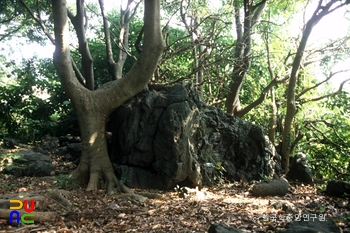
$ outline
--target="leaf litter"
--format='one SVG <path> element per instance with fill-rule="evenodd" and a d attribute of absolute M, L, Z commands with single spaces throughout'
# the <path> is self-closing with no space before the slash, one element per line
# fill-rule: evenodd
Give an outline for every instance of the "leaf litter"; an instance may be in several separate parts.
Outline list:
<path fill-rule="evenodd" d="M 299 214 L 317 215 L 321 214 L 334 219 L 343 232 L 350 232 L 350 212 L 345 205 L 341 208 L 338 204 L 349 201 L 342 198 L 334 198 L 325 196 L 314 185 L 292 184 L 290 193 L 283 197 L 254 197 L 250 196 L 247 188 L 239 183 L 233 183 L 210 187 L 206 187 L 201 190 L 186 188 L 188 192 L 183 198 L 175 191 L 146 190 L 134 189 L 135 193 L 153 193 L 157 194 L 155 199 L 148 198 L 141 202 L 130 199 L 128 195 L 122 194 L 115 194 L 111 196 L 107 196 L 104 190 L 92 191 L 86 191 L 80 188 L 75 188 L 64 193 L 64 197 L 72 203 L 72 208 L 64 208 L 52 199 L 43 211 L 53 211 L 57 213 L 57 219 L 52 222 L 39 222 L 32 225 L 10 226 L 8 220 L 0 219 L 0 232 L 113 232 L 207 232 L 212 223 L 221 222 L 229 226 L 238 228 L 246 232 L 276 232 L 284 228 L 291 219 L 287 219 L 288 215 L 294 217 Z M 45 195 L 48 188 L 55 188 L 54 184 L 36 177 L 24 177 L 20 179 L 7 175 L 2 177 L 2 187 L 7 186 L 8 190 L 1 190 L 1 195 L 22 192 L 35 192 Z M 285 201 L 295 208 L 282 208 Z M 274 205 L 281 202 L 281 205 Z"/>
<path fill-rule="evenodd" d="M 33 193 L 47 198 L 47 204 L 38 209 L 42 212 L 55 212 L 56 218 L 49 221 L 38 221 L 33 224 L 23 224 L 16 226 L 10 225 L 8 219 L 0 219 L 0 233 L 6 232 L 50 232 L 60 233 L 93 232 L 177 232 L 185 233 L 190 232 L 207 232 L 212 223 L 220 222 L 232 227 L 238 228 L 245 232 L 277 232 L 283 229 L 290 222 L 295 220 L 301 214 L 308 215 L 311 221 L 315 220 L 312 216 L 323 216 L 332 218 L 344 233 L 350 233 L 350 204 L 348 199 L 328 197 L 314 185 L 306 185 L 298 183 L 291 183 L 288 194 L 282 197 L 254 197 L 249 194 L 249 185 L 245 182 L 235 182 L 228 184 L 222 184 L 210 187 L 204 187 L 201 191 L 195 188 L 177 187 L 173 190 L 155 190 L 133 189 L 135 193 L 149 198 L 138 200 L 132 199 L 129 195 L 117 193 L 109 197 L 104 190 L 90 191 L 77 187 L 68 188 L 59 191 L 70 205 L 62 204 L 50 195 L 51 190 L 58 189 L 58 181 L 50 177 L 23 177 L 17 178 L 11 175 L 0 174 L 0 200 L 6 195 L 22 193 Z M 72 165 L 57 161 L 56 170 L 72 170 Z"/>

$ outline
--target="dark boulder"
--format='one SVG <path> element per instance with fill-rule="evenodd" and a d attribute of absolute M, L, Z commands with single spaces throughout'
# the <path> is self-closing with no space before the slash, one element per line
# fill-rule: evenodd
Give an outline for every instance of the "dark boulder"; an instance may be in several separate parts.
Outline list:
<path fill-rule="evenodd" d="M 44 154 L 27 149 L 26 150 L 22 150 L 18 152 L 18 156 L 14 156 L 13 160 L 13 164 L 5 167 L 3 172 L 6 174 L 11 174 L 17 177 L 24 176 L 49 176 L 53 172 L 52 159 L 48 156 Z"/>
<path fill-rule="evenodd" d="M 350 183 L 345 181 L 330 181 L 327 183 L 326 190 L 326 194 L 330 196 L 341 197 L 349 197 L 350 193 Z"/>
<path fill-rule="evenodd" d="M 82 150 L 82 146 L 81 142 L 76 142 L 72 143 L 67 146 L 67 151 L 70 153 L 66 155 L 66 160 L 69 161 L 74 161 L 80 158 L 81 156 Z"/>
<path fill-rule="evenodd" d="M 78 165 L 80 161 L 80 159 L 82 152 L 82 144 L 80 140 L 80 138 L 68 136 L 63 136 L 65 137 L 60 137 L 60 146 L 55 154 L 61 156 L 68 162 L 74 162 L 74 164 Z"/>
<path fill-rule="evenodd" d="M 22 150 L 18 152 L 21 156 L 22 154 L 22 158 L 30 163 L 32 163 L 37 161 L 41 161 L 49 163 L 53 162 L 52 161 L 51 157 L 47 155 L 43 154 L 39 152 L 35 152 L 31 150 Z"/>
<path fill-rule="evenodd" d="M 311 170 L 308 164 L 308 161 L 306 155 L 302 153 L 298 153 L 293 157 L 290 158 L 290 162 L 289 171 L 286 176 L 288 179 L 308 184 L 312 184 L 313 183 L 313 179 Z"/>
<path fill-rule="evenodd" d="M 208 231 L 208 233 L 243 233 L 243 231 L 239 229 L 231 227 L 228 226 L 222 223 L 213 223 L 210 227 Z"/>
<path fill-rule="evenodd" d="M 29 164 L 27 168 L 23 170 L 23 175 L 28 176 L 42 177 L 43 176 L 50 176 L 53 171 L 53 168 L 51 164 L 44 161 L 39 161 L 41 160 L 34 162 L 33 162 Z"/>
<path fill-rule="evenodd" d="M 4 170 L 3 168 L 3 173 L 6 174 L 10 174 L 16 177 L 19 177 L 24 176 L 23 168 L 16 166 L 5 166 Z"/>
<path fill-rule="evenodd" d="M 19 145 L 19 144 L 17 140 L 16 139 L 8 138 L 4 138 L 3 140 L 3 144 L 5 148 L 12 149 L 17 148 L 15 147 Z"/>
<path fill-rule="evenodd" d="M 136 187 L 166 189 L 172 188 L 177 184 L 192 186 L 200 186 L 204 183 L 210 185 L 218 174 L 218 168 L 224 168 L 226 178 L 230 180 L 238 180 L 243 179 L 249 181 L 260 178 L 261 174 L 271 177 L 277 177 L 281 170 L 280 165 L 280 156 L 276 153 L 274 148 L 264 135 L 262 128 L 236 117 L 231 116 L 216 108 L 208 106 L 201 100 L 191 84 L 178 84 L 171 87 L 156 85 L 150 85 L 148 89 L 127 101 L 110 116 L 110 123 L 107 130 L 112 132 L 112 137 L 109 141 L 109 148 L 111 160 L 115 165 L 116 171 L 129 187 Z"/>
<path fill-rule="evenodd" d="M 81 142 L 81 141 L 80 137 L 74 136 L 62 136 L 58 138 L 59 145 L 60 147 L 67 146 L 72 143 L 76 143 Z"/>
<path fill-rule="evenodd" d="M 59 139 L 55 137 L 51 137 L 50 135 L 45 135 L 41 140 L 41 142 L 38 148 L 36 149 L 39 149 L 47 153 L 50 152 L 54 152 L 59 146 Z"/>
<path fill-rule="evenodd" d="M 340 229 L 339 228 L 332 219 L 328 218 L 323 219 L 315 218 L 317 219 L 312 219 L 304 220 L 306 219 L 301 219 L 301 221 L 295 221 L 287 225 L 287 229 L 281 232 L 286 233 L 340 233 Z"/>

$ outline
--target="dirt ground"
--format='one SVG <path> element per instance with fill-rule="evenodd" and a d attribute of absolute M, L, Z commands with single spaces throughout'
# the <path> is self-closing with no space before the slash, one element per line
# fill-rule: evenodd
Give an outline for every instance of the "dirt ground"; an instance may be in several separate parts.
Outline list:
<path fill-rule="evenodd" d="M 82 188 L 76 187 L 66 187 L 62 190 L 62 180 L 50 177 L 37 178 L 33 177 L 24 177 L 16 178 L 10 175 L 0 174 L 0 200 L 11 194 L 26 194 L 30 193 L 35 196 L 44 197 L 44 204 L 35 207 L 37 212 L 42 213 L 46 218 L 36 220 L 33 224 L 10 225 L 7 217 L 0 218 L 0 233 L 9 232 L 105 232 L 207 232 L 212 223 L 221 222 L 229 226 L 238 228 L 246 232 L 277 232 L 283 229 L 288 222 L 295 221 L 303 214 L 303 218 L 308 218 L 312 221 L 321 221 L 325 216 L 333 219 L 343 232 L 350 232 L 350 217 L 349 200 L 344 198 L 334 198 L 325 196 L 320 188 L 315 185 L 291 184 L 289 193 L 283 197 L 252 197 L 249 193 L 250 185 L 238 182 L 210 187 L 205 187 L 199 191 L 195 189 L 188 189 L 184 196 L 174 190 L 165 191 L 157 190 L 142 190 L 134 189 L 135 193 L 145 195 L 152 193 L 157 198 L 148 198 L 142 201 L 136 200 L 128 195 L 118 194 L 107 196 L 104 190 L 94 191 L 86 191 Z M 51 195 L 52 190 L 56 190 L 71 206 L 65 206 Z M 56 160 L 56 169 L 63 169 L 72 166 Z"/>
<path fill-rule="evenodd" d="M 32 224 L 16 226 L 10 226 L 8 220 L 0 218 L 0 232 L 207 232 L 211 224 L 215 222 L 221 222 L 227 225 L 238 228 L 246 232 L 276 232 L 283 228 L 289 221 L 296 220 L 298 213 L 306 213 L 311 220 L 325 216 L 333 218 L 341 229 L 345 232 L 350 232 L 350 211 L 337 207 L 338 203 L 348 201 L 340 198 L 332 198 L 323 196 L 314 186 L 292 185 L 290 193 L 283 197 L 273 197 L 255 198 L 250 196 L 246 188 L 239 184 L 227 184 L 209 188 L 205 188 L 200 191 L 191 188 L 184 199 L 175 191 L 143 190 L 133 190 L 137 193 L 148 192 L 160 194 L 157 199 L 148 199 L 142 202 L 132 200 L 129 196 L 120 194 L 107 196 L 104 191 L 87 192 L 83 189 L 77 188 L 64 192 L 63 196 L 72 203 L 72 208 L 66 208 L 53 199 L 46 195 L 46 190 L 55 186 L 54 182 L 48 182 L 38 178 L 23 177 L 19 179 L 9 176 L 1 175 L 1 187 L 8 186 L 6 190 L 2 189 L 1 194 L 24 192 L 33 192 L 47 196 L 49 204 L 39 211 L 56 212 L 56 218 L 49 222 L 36 222 Z M 287 200 L 294 205 L 296 213 L 289 212 L 275 207 L 271 204 L 278 200 Z M 310 203 L 318 203 L 317 208 L 308 208 Z"/>

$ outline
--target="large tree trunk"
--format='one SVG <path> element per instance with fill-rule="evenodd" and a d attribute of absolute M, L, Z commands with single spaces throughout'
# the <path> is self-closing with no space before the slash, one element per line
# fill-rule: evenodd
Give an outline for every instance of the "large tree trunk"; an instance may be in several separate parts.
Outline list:
<path fill-rule="evenodd" d="M 72 102 L 73 106 L 78 118 L 81 134 L 83 151 L 80 163 L 78 167 L 72 174 L 72 178 L 80 182 L 88 183 L 87 190 L 95 190 L 101 187 L 101 182 L 103 180 L 109 194 L 113 192 L 115 188 L 125 192 L 130 191 L 120 183 L 115 175 L 113 168 L 108 156 L 105 134 L 105 129 L 106 121 L 110 114 L 114 110 L 127 100 L 142 90 L 151 78 L 155 70 L 164 47 L 161 34 L 160 25 L 160 13 L 159 0 L 146 0 L 144 11 L 144 33 L 143 48 L 140 57 L 128 74 L 120 79 L 109 82 L 103 85 L 98 89 L 94 91 L 90 91 L 79 83 L 74 73 L 71 61 L 69 47 L 69 36 L 66 4 L 65 0 L 52 0 L 55 31 L 56 48 L 54 55 L 54 63 L 60 78 L 63 86 Z"/>
<path fill-rule="evenodd" d="M 80 183 L 88 183 L 87 190 L 94 190 L 102 188 L 106 188 L 108 193 L 112 193 L 115 189 L 124 190 L 116 177 L 108 155 L 105 133 L 106 115 L 97 109 L 83 115 L 78 116 L 81 131 L 82 147 L 83 148 L 82 153 L 81 161 L 77 169 L 72 173 L 72 177 Z M 105 182 L 101 182 L 102 179 Z"/>

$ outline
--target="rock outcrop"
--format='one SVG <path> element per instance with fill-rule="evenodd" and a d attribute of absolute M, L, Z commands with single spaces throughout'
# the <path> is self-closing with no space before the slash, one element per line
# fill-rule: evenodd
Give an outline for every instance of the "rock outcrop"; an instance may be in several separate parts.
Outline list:
<path fill-rule="evenodd" d="M 313 179 L 311 170 L 308 164 L 308 161 L 306 155 L 302 153 L 299 153 L 294 156 L 290 158 L 290 162 L 289 171 L 287 174 L 287 178 L 291 180 L 297 181 L 308 184 L 312 184 L 313 183 Z"/>
<path fill-rule="evenodd" d="M 5 174 L 9 174 L 13 175 L 17 177 L 24 176 L 34 176 L 38 177 L 43 176 L 50 176 L 53 171 L 52 160 L 50 156 L 37 152 L 35 152 L 29 149 L 24 149 L 16 153 L 16 156 L 13 157 L 11 165 L 5 166 L 3 171 Z"/>
<path fill-rule="evenodd" d="M 312 220 L 310 219 L 301 219 L 301 221 L 295 221 L 287 225 L 287 229 L 281 232 L 284 233 L 339 233 L 341 232 L 339 228 L 331 218 L 319 219 L 317 218 Z"/>
<path fill-rule="evenodd" d="M 232 180 L 238 180 L 243 179 L 247 181 L 259 179 L 261 174 L 271 177 L 277 177 L 281 171 L 280 164 L 280 157 L 276 152 L 273 146 L 264 135 L 262 128 L 236 117 L 231 116 L 214 107 L 208 106 L 201 100 L 191 84 L 178 84 L 171 87 L 150 84 L 149 88 L 123 104 L 111 115 L 108 130 L 112 132 L 112 137 L 109 141 L 109 147 L 111 160 L 115 165 L 115 170 L 121 178 L 130 187 L 136 187 L 166 189 L 172 188 L 177 184 L 192 186 L 199 186 L 212 183 L 214 178 L 224 173 L 225 178 Z"/>
<path fill-rule="evenodd" d="M 332 180 L 327 183 L 326 190 L 326 194 L 330 196 L 339 197 L 349 197 L 350 195 L 350 182 L 344 181 L 340 181 Z"/>

